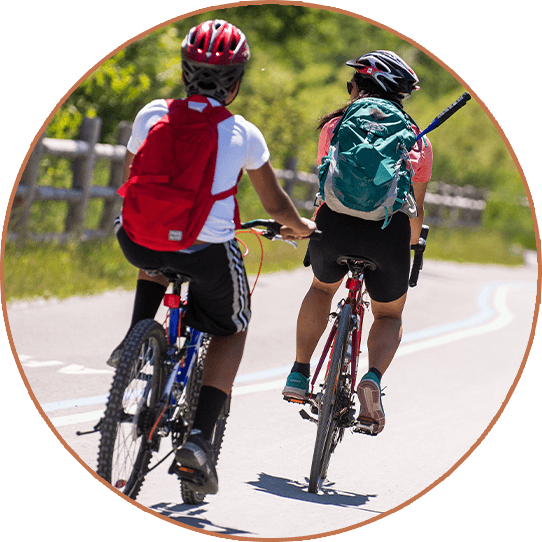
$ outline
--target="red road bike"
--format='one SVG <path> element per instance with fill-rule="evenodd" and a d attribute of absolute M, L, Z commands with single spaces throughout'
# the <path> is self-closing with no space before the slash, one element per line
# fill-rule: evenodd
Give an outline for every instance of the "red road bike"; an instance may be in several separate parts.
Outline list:
<path fill-rule="evenodd" d="M 339 264 L 348 266 L 349 274 L 346 282 L 347 296 L 340 301 L 336 311 L 330 315 L 333 321 L 330 333 L 310 383 L 310 393 L 304 401 L 285 397 L 286 401 L 309 405 L 312 414 L 303 409 L 299 412 L 303 418 L 314 422 L 318 425 L 311 467 L 309 482 L 309 492 L 318 493 L 322 483 L 326 478 L 331 455 L 343 438 L 345 429 L 349 428 L 355 432 L 370 435 L 376 435 L 376 424 L 370 420 L 358 421 L 355 417 L 355 406 L 357 367 L 360 351 L 363 320 L 365 312 L 369 305 L 368 295 L 364 286 L 364 274 L 366 269 L 376 269 L 376 264 L 369 259 L 353 256 L 343 256 L 338 259 Z M 428 226 L 423 226 L 419 243 L 414 248 L 414 259 L 408 286 L 415 287 L 423 264 L 423 254 L 429 229 Z M 324 380 L 319 386 L 321 390 L 315 391 L 317 380 L 327 359 L 327 364 Z M 310 414 L 317 415 L 316 419 Z"/>

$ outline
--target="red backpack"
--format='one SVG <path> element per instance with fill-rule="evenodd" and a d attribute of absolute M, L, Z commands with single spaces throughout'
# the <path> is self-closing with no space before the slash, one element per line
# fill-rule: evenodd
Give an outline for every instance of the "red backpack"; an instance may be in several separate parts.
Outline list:
<path fill-rule="evenodd" d="M 223 106 L 213 107 L 206 97 L 198 96 L 176 100 L 167 100 L 169 112 L 152 127 L 133 160 L 129 180 L 117 191 L 124 199 L 122 213 L 123 228 L 131 240 L 150 249 L 160 251 L 177 251 L 191 246 L 197 238 L 215 202 L 237 193 L 237 183 L 233 188 L 215 195 L 211 193 L 215 170 L 218 145 L 218 123 L 233 115 Z M 238 208 L 235 201 L 235 226 L 240 227 Z"/>

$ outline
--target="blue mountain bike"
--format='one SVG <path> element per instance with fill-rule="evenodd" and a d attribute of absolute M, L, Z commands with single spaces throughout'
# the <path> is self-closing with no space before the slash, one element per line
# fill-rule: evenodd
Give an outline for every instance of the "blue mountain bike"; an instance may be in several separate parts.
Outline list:
<path fill-rule="evenodd" d="M 200 391 L 204 364 L 210 336 L 182 324 L 188 293 L 182 294 L 182 286 L 188 282 L 186 277 L 166 269 L 162 271 L 172 286 L 172 293 L 165 295 L 164 302 L 168 309 L 166 322 L 162 325 L 150 318 L 138 323 L 130 333 L 126 341 L 124 351 L 115 373 L 104 415 L 99 425 L 101 435 L 99 447 L 97 473 L 118 490 L 135 500 L 141 488 L 146 475 L 160 465 L 182 445 L 192 426 Z M 222 442 L 230 405 L 228 397 L 215 428 L 212 439 L 213 460 L 217 462 Z M 193 490 L 185 472 L 181 481 L 181 495 L 186 504 L 200 504 L 205 496 Z M 163 437 L 171 437 L 172 450 L 158 462 L 151 466 L 153 454 L 158 453 Z M 177 465 L 174 460 L 169 470 L 170 474 L 179 474 Z M 193 484 L 198 485 L 198 476 L 194 474 Z"/>
<path fill-rule="evenodd" d="M 171 284 L 172 293 L 165 294 L 164 303 L 168 308 L 166 321 L 163 325 L 152 319 L 140 320 L 127 337 L 121 359 L 116 369 L 104 415 L 95 428 L 101 435 L 99 446 L 97 473 L 107 482 L 127 496 L 135 500 L 139 494 L 146 475 L 165 461 L 183 444 L 191 430 L 198 402 L 203 372 L 210 336 L 183 324 L 183 319 L 189 293 L 189 278 L 167 269 L 160 269 Z M 169 474 L 177 474 L 181 480 L 181 495 L 186 504 L 200 504 L 206 495 L 193 490 L 202 483 L 197 473 L 188 471 L 173 460 L 169 469 Z M 218 461 L 232 397 L 228 397 L 214 429 L 211 441 L 214 463 Z M 281 239 L 279 232 L 281 225 L 271 220 L 257 220 L 245 223 L 241 226 L 269 239 Z M 153 463 L 153 455 L 159 452 L 162 439 L 171 437 L 172 449 L 161 459 Z"/>

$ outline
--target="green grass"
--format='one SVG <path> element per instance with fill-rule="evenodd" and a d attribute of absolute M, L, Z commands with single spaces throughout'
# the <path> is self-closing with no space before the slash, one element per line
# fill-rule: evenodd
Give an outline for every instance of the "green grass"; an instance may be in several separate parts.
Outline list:
<path fill-rule="evenodd" d="M 6 301 L 39 297 L 46 298 L 64 298 L 76 295 L 85 295 L 102 292 L 111 289 L 133 287 L 136 274 L 135 270 L 124 258 L 114 238 L 105 241 L 63 245 L 53 244 L 27 244 L 23 250 L 11 243 L 6 244 L 4 258 L 4 293 Z"/>
<path fill-rule="evenodd" d="M 115 238 L 103 241 L 64 245 L 52 244 L 27 244 L 23 250 L 10 243 L 6 243 L 3 263 L 4 271 L 4 294 L 6 302 L 36 298 L 65 298 L 75 295 L 88 295 L 119 288 L 133 290 L 136 278 L 136 269 L 125 260 Z M 430 232 L 426 257 L 433 259 L 484 264 L 521 265 L 524 259 L 513 250 L 500 233 L 486 230 L 450 230 L 433 227 Z M 285 243 L 262 239 L 264 251 L 262 273 L 300 268 L 308 242 L 302 241 L 296 249 Z M 257 273 L 260 262 L 260 246 L 254 235 L 243 233 L 238 237 L 248 246 L 249 252 L 244 259 L 249 275 Z"/>
<path fill-rule="evenodd" d="M 452 230 L 444 228 L 432 227 L 429 234 L 426 252 L 426 258 L 431 259 L 453 261 L 463 263 L 492 264 L 511 266 L 521 265 L 524 261 L 521 249 L 507 241 L 499 231 L 485 229 L 463 230 Z"/>

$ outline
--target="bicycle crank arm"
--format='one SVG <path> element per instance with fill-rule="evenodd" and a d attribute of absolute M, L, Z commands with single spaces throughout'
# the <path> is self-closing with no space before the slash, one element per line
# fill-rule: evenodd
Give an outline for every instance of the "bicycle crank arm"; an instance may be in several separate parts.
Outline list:
<path fill-rule="evenodd" d="M 318 422 L 317 418 L 315 418 L 309 415 L 305 410 L 301 409 L 299 412 L 301 417 L 305 420 L 311 421 L 312 422 L 316 424 L 318 424 Z"/>

